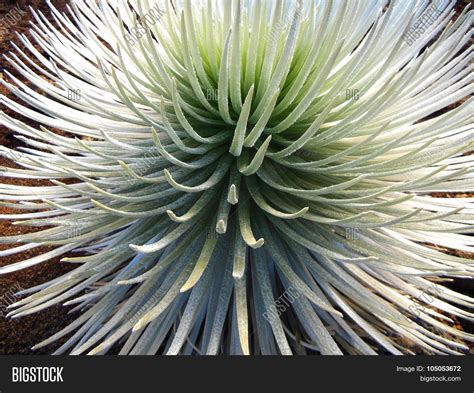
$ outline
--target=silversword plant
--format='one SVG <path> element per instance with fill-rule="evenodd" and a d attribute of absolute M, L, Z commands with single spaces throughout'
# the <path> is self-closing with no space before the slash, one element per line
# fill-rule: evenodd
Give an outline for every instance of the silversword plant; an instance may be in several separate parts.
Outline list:
<path fill-rule="evenodd" d="M 470 43 L 474 13 L 466 9 L 455 19 L 452 1 L 437 1 L 438 16 L 409 46 L 403 38 L 431 2 L 374 0 L 346 1 L 195 0 L 169 1 L 72 0 L 67 14 L 51 8 L 54 24 L 37 12 L 30 36 L 20 35 L 24 48 L 6 55 L 16 75 L 6 71 L 4 84 L 19 100 L 1 97 L 1 105 L 42 125 L 38 129 L 2 112 L 0 122 L 13 131 L 24 144 L 13 168 L 3 168 L 6 178 L 51 180 L 40 187 L 0 184 L 1 205 L 22 211 L 0 217 L 37 230 L 31 233 L 0 238 L 1 243 L 13 245 L 1 257 L 48 245 L 51 250 L 0 269 L 3 275 L 59 257 L 78 266 L 71 272 L 21 293 L 24 297 L 8 308 L 13 319 L 37 312 L 59 303 L 79 312 L 75 321 L 36 347 L 69 337 L 55 353 L 104 354 L 114 346 L 123 354 L 290 354 L 294 353 L 353 354 L 463 353 L 474 336 L 455 327 L 454 318 L 473 320 L 474 299 L 444 286 L 443 281 L 454 278 L 473 278 L 474 204 L 470 198 L 433 197 L 433 193 L 466 193 L 474 191 L 473 118 L 473 49 Z M 291 291 L 291 301 L 275 315 L 275 301 Z M 154 23 L 141 23 L 155 6 L 162 11 Z M 130 43 L 129 34 L 140 24 L 142 36 Z M 68 91 L 80 91 L 80 99 L 68 100 Z M 1 147 L 2 155 L 13 157 L 9 147 Z M 433 296 L 425 302 L 427 287 Z"/>

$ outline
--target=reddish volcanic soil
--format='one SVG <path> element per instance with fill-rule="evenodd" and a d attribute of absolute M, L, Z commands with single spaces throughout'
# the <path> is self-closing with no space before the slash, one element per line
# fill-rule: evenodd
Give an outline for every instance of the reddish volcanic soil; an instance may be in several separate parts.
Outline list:
<path fill-rule="evenodd" d="M 40 313 L 15 320 L 6 319 L 1 316 L 6 313 L 4 308 L 0 308 L 0 354 L 26 354 L 31 353 L 31 346 L 47 338 L 68 324 L 74 319 L 74 315 L 68 315 L 67 307 L 57 306 L 48 309 Z M 0 277 L 0 304 L 4 306 L 13 300 L 12 294 L 17 290 L 24 289 L 43 283 L 71 270 L 75 266 L 55 260 L 27 269 Z M 28 5 L 41 9 L 47 16 L 48 10 L 45 1 L 18 1 L 0 0 L 0 16 L 4 15 L 17 5 L 27 12 L 16 25 L 8 29 L 8 33 L 0 38 L 1 54 L 7 54 L 12 48 L 9 41 L 14 40 L 21 48 L 22 46 L 14 32 L 27 33 L 31 15 Z M 0 258 L 0 266 L 7 265 L 33 256 L 37 253 L 43 252 L 47 248 L 37 249 L 8 257 Z M 0 235 L 5 236 L 28 232 L 27 228 L 16 227 L 5 221 L 0 220 Z M 0 127 L 0 144 L 15 147 L 21 145 L 5 127 Z M 59 342 L 34 353 L 50 353 L 61 344 Z M 14 184 L 32 185 L 39 183 L 34 181 L 21 181 L 14 180 Z M 0 67 L 12 69 L 2 56 L 0 60 Z M 65 9 L 65 1 L 52 1 L 60 9 Z M 12 209 L 0 207 L 0 214 L 11 213 Z M 13 165 L 5 159 L 0 158 L 0 165 Z M 1 94 L 7 94 L 7 90 L 1 85 L 0 90 Z M 0 251 L 11 246 L 0 245 Z M 28 124 L 35 126 L 31 120 Z M 7 110 L 7 114 L 13 114 Z"/>

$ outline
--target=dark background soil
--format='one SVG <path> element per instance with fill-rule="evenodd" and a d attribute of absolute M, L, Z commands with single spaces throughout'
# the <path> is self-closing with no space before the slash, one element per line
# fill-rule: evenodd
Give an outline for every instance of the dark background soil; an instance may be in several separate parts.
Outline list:
<path fill-rule="evenodd" d="M 52 335 L 67 325 L 75 319 L 76 315 L 68 315 L 68 308 L 60 306 L 55 306 L 36 314 L 15 320 L 7 319 L 2 316 L 3 307 L 0 311 L 0 354 L 32 354 L 31 347 Z M 61 262 L 57 259 L 11 274 L 0 276 L 0 304 L 4 304 L 6 298 L 11 298 L 11 293 L 21 288 L 25 289 L 43 283 L 68 272 L 75 267 L 67 263 Z M 15 26 L 9 29 L 8 34 L 0 38 L 0 54 L 6 54 L 12 49 L 10 40 L 23 48 L 15 32 L 28 33 L 31 16 L 28 6 L 32 6 L 36 9 L 40 9 L 45 15 L 49 16 L 48 8 L 46 2 L 38 0 L 0 0 L 0 18 L 17 5 L 27 13 Z M 9 257 L 0 258 L 0 267 L 34 256 L 47 250 L 39 248 Z M 0 145 L 15 147 L 21 146 L 21 142 L 15 139 L 12 132 L 4 127 L 0 127 Z M 14 226 L 9 221 L 0 221 L 0 235 L 4 236 L 23 233 L 27 233 L 28 229 Z M 474 290 L 472 281 L 458 280 L 449 286 L 474 297 Z M 34 352 L 38 354 L 46 354 L 50 353 L 60 346 L 65 340 L 65 339 Z M 47 184 L 49 182 L 25 181 L 13 180 L 14 184 L 32 185 Z M 61 0 L 53 0 L 52 3 L 60 10 L 65 10 L 67 1 Z M 0 60 L 0 78 L 3 69 L 7 68 L 14 73 L 12 69 L 2 56 Z M 462 328 L 467 331 L 474 332 L 474 325 L 460 320 Z M 457 6 L 458 12 L 472 1 L 469 0 L 459 0 Z M 12 166 L 13 164 L 6 159 L 0 157 L 0 165 Z M 0 207 L 0 214 L 13 213 L 12 209 Z M 0 93 L 11 97 L 7 90 L 0 85 Z M 34 127 L 39 127 L 34 122 L 23 119 L 28 124 Z M 0 250 L 12 247 L 7 245 L 0 245 Z M 8 114 L 13 115 L 12 111 L 6 110 Z"/>
<path fill-rule="evenodd" d="M 68 315 L 68 308 L 60 306 L 55 306 L 34 315 L 14 320 L 4 318 L 0 313 L 0 354 L 25 354 L 32 353 L 31 347 L 52 335 L 75 319 L 73 315 Z M 60 262 L 58 258 L 15 273 L 0 276 L 0 296 L 4 303 L 12 300 L 11 292 L 20 288 L 26 289 L 53 279 L 73 269 L 73 265 Z M 22 48 L 23 48 L 15 32 L 27 33 L 31 16 L 29 5 L 42 10 L 45 15 L 49 15 L 48 8 L 45 1 L 24 1 L 0 0 L 0 17 L 4 15 L 17 5 L 28 13 L 0 39 L 0 70 L 7 68 L 13 73 L 12 67 L 8 65 L 3 56 L 13 49 L 9 41 L 13 41 Z M 28 258 L 45 251 L 44 247 L 8 257 L 0 258 L 0 267 Z M 0 234 L 4 236 L 24 233 L 29 229 L 13 226 L 11 222 L 0 220 Z M 0 127 L 0 144 L 12 147 L 22 145 L 19 141 L 13 137 L 13 133 L 4 127 Z M 38 354 L 52 353 L 64 340 L 34 352 Z M 66 1 L 53 0 L 53 4 L 59 9 L 65 10 Z M 41 184 L 36 181 L 19 181 L 15 179 L 14 184 L 35 185 Z M 12 209 L 0 207 L 0 214 L 13 213 Z M 0 158 L 0 165 L 13 165 L 6 159 Z M 1 85 L 0 92 L 5 95 L 12 95 Z M 12 247 L 8 245 L 0 245 L 0 250 Z M 25 121 L 32 126 L 38 126 L 33 121 Z M 10 110 L 5 110 L 10 115 L 14 114 Z"/>

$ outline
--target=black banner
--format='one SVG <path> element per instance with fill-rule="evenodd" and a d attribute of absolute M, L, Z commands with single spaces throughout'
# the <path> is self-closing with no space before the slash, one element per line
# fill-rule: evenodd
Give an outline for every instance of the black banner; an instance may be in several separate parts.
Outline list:
<path fill-rule="evenodd" d="M 424 356 L 404 357 L 383 356 L 379 357 L 241 357 L 125 357 L 114 356 L 92 357 L 2 356 L 0 360 L 0 393 L 47 392 L 123 392 L 132 393 L 140 391 L 182 391 L 189 389 L 196 391 L 218 390 L 223 391 L 240 389 L 244 392 L 275 389 L 279 391 L 298 392 L 304 390 L 310 392 L 348 392 L 381 393 L 395 391 L 407 393 L 415 392 L 420 393 L 425 392 L 474 393 L 474 356 L 458 357 Z"/>

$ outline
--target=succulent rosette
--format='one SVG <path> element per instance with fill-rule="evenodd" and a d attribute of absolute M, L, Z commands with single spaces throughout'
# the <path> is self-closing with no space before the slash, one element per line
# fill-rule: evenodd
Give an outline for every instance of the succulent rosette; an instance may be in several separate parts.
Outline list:
<path fill-rule="evenodd" d="M 3 83 L 18 99 L 1 96 L 1 105 L 39 124 L 37 129 L 1 111 L 0 123 L 11 129 L 24 145 L 15 151 L 3 146 L 0 153 L 18 164 L 1 170 L 5 178 L 49 180 L 48 186 L 0 185 L 0 204 L 20 211 L 0 217 L 33 229 L 31 233 L 1 237 L 0 243 L 12 245 L 0 257 L 51 245 L 48 252 L 0 268 L 3 275 L 59 257 L 78 266 L 73 271 L 22 292 L 25 296 L 11 307 L 10 317 L 29 315 L 56 304 L 70 305 L 78 318 L 38 347 L 69 337 L 55 353 L 102 354 L 118 346 L 121 354 L 354 354 L 461 353 L 467 351 L 474 335 L 455 328 L 453 318 L 473 320 L 474 299 L 442 285 L 453 278 L 472 278 L 474 271 L 474 203 L 466 194 L 474 191 L 473 118 L 473 12 L 466 9 L 454 20 L 453 1 L 239 1 L 114 1 L 73 0 L 65 14 L 51 6 L 54 23 L 37 11 L 30 35 L 20 35 L 23 46 L 6 55 L 15 74 L 5 70 Z M 454 192 L 466 196 L 451 199 Z"/>

